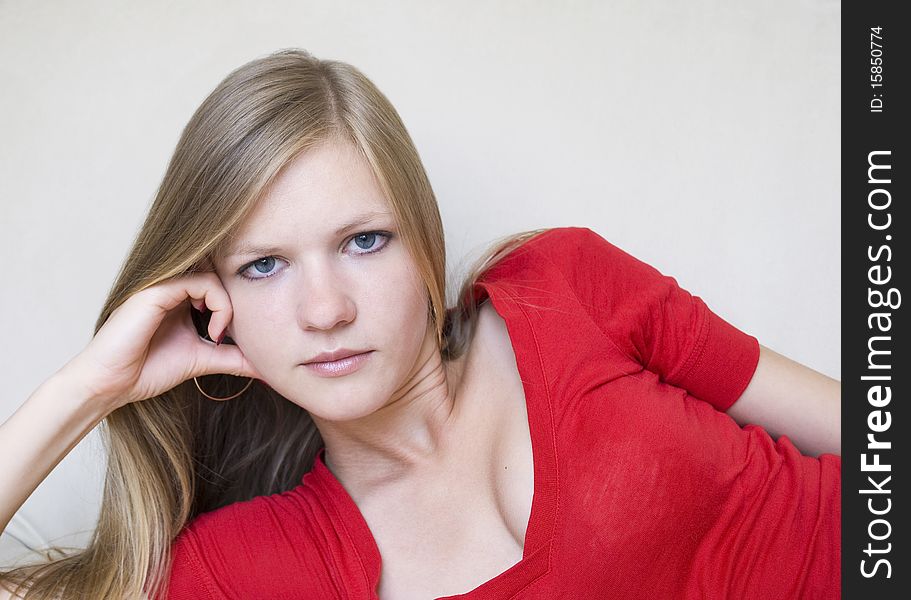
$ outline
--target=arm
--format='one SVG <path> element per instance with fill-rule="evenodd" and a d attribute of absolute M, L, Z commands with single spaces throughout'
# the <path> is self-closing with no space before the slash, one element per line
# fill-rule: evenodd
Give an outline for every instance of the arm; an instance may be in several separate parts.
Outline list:
<path fill-rule="evenodd" d="M 760 357 L 755 373 L 747 387 L 737 401 L 726 412 L 740 425 L 752 424 L 761 425 L 774 439 L 785 434 L 802 453 L 814 456 L 824 453 L 841 454 L 840 417 L 841 386 L 839 382 L 771 350 L 760 344 Z"/>
<path fill-rule="evenodd" d="M 710 310 L 703 300 L 679 286 L 676 280 L 615 246 L 588 228 L 556 228 L 552 233 L 534 240 L 543 260 L 551 262 L 596 326 L 602 331 L 610 344 L 636 363 L 658 375 L 662 381 L 686 390 L 690 395 L 708 403 L 720 411 L 725 411 L 740 397 L 752 378 L 759 359 L 760 347 L 756 338 L 740 330 Z"/>
<path fill-rule="evenodd" d="M 208 272 L 172 278 L 135 293 L 113 310 L 87 347 L 36 389 L 26 401 L 0 428 L 0 532 L 5 528 L 17 510 L 60 461 L 77 445 L 80 440 L 109 414 L 125 404 L 154 397 L 195 376 L 214 373 L 223 373 L 261 377 L 236 345 L 219 346 L 203 340 L 192 323 L 188 300 L 195 306 L 212 310 L 208 331 L 213 340 L 225 331 L 233 316 L 229 297 L 215 274 Z"/>
<path fill-rule="evenodd" d="M 742 425 L 752 423 L 761 426 L 774 437 L 786 434 L 803 453 L 814 455 L 824 452 L 840 454 L 840 383 L 772 351 L 710 310 L 703 300 L 679 286 L 674 278 L 666 275 L 615 246 L 589 228 L 558 228 L 537 241 L 543 258 L 553 263 L 595 323 L 612 343 L 633 360 L 660 376 L 661 380 L 684 389 L 692 396 L 707 402 Z"/>
<path fill-rule="evenodd" d="M 89 395 L 66 370 L 61 370 L 38 387 L 10 418 L 0 426 L 0 531 L 4 530 L 13 516 L 32 493 L 54 468 L 107 413 L 106 409 Z"/>
<path fill-rule="evenodd" d="M 95 402 L 87 390 L 79 385 L 74 372 L 65 367 L 42 383 L 17 410 L 0 427 L 0 533 L 4 530 L 14 515 L 39 485 L 64 457 L 104 418 L 108 411 L 99 403 Z M 11 583 L 0 580 L 0 600 L 16 598 L 7 588 Z"/>

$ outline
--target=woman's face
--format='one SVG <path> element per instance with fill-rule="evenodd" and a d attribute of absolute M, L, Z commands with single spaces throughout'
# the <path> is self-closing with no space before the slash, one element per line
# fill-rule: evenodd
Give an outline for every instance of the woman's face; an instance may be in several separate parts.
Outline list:
<path fill-rule="evenodd" d="M 408 379 L 421 351 L 435 335 L 428 323 L 428 293 L 402 240 L 386 199 L 368 164 L 348 144 L 332 141 L 302 153 L 283 170 L 215 262 L 216 271 L 231 300 L 234 314 L 227 332 L 274 390 L 324 420 L 349 420 L 369 414 L 385 405 Z M 337 377 L 323 377 L 304 364 L 320 354 L 340 349 L 373 350 L 357 371 Z"/>

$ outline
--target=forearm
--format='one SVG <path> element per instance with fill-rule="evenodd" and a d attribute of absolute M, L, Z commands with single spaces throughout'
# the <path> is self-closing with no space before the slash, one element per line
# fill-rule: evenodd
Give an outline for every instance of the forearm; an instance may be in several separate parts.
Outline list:
<path fill-rule="evenodd" d="M 841 383 L 767 348 L 760 345 L 760 359 L 755 373 L 750 383 L 739 399 L 726 412 L 741 425 L 752 424 L 761 425 L 774 439 L 785 434 L 802 453 L 815 457 L 823 453 L 841 454 L 841 405 Z"/>
<path fill-rule="evenodd" d="M 54 468 L 106 415 L 106 411 L 93 402 L 77 383 L 71 372 L 62 369 L 39 386 L 8 420 L 0 426 L 0 531 L 4 530 L 15 513 Z"/>

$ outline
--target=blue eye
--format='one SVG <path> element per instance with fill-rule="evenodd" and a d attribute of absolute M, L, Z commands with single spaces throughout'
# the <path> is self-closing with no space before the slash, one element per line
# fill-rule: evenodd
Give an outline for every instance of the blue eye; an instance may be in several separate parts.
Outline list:
<path fill-rule="evenodd" d="M 364 242 L 368 247 L 362 249 L 366 250 L 370 250 L 373 246 L 377 237 L 377 232 L 371 232 L 359 234 L 351 239 L 360 247 L 360 242 Z M 369 244 L 362 238 L 366 238 L 370 242 Z"/>
<path fill-rule="evenodd" d="M 267 256 L 256 260 L 241 267 L 238 272 L 239 276 L 245 279 L 252 280 L 264 279 L 275 275 L 274 269 L 277 258 L 273 256 Z M 254 272 L 260 274 L 252 276 L 244 275 L 248 272 Z"/>
<path fill-rule="evenodd" d="M 370 231 L 358 233 L 349 240 L 356 244 L 359 249 L 366 250 L 365 252 L 355 252 L 356 255 L 361 255 L 370 254 L 381 251 L 386 246 L 393 236 L 392 233 L 380 231 Z M 374 249 L 377 237 L 382 237 L 384 241 L 379 248 Z"/>
<path fill-rule="evenodd" d="M 267 274 L 274 267 L 275 263 L 275 257 L 270 256 L 259 259 L 250 265 L 253 268 L 258 272 L 262 274 Z"/>
<path fill-rule="evenodd" d="M 393 234 L 381 231 L 370 231 L 359 233 L 350 238 L 348 243 L 354 242 L 361 252 L 354 252 L 355 255 L 365 255 L 380 252 L 392 238 Z M 278 258 L 274 256 L 267 256 L 255 260 L 241 267 L 238 272 L 239 276 L 245 279 L 252 280 L 266 279 L 273 276 L 278 272 L 274 270 Z M 384 242 L 378 248 L 374 249 L 378 237 L 383 238 Z M 251 276 L 245 273 L 254 272 L 259 274 Z"/>

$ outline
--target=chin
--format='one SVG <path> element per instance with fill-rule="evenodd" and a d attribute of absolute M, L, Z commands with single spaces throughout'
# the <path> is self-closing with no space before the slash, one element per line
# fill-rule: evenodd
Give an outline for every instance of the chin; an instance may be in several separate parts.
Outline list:
<path fill-rule="evenodd" d="M 315 419 L 326 421 L 340 422 L 356 420 L 369 415 L 382 408 L 382 404 L 373 404 L 369 401 L 352 402 L 350 398 L 355 397 L 365 398 L 359 391 L 348 388 L 331 391 L 313 392 L 303 397 L 296 397 L 282 394 L 284 398 L 306 410 Z"/>
<path fill-rule="evenodd" d="M 351 406 L 347 406 L 329 407 L 324 405 L 319 407 L 319 411 L 304 407 L 309 412 L 312 417 L 323 421 L 340 423 L 345 422 L 354 421 L 370 415 L 376 412 L 377 407 Z M 334 408 L 339 410 L 333 410 Z"/>

